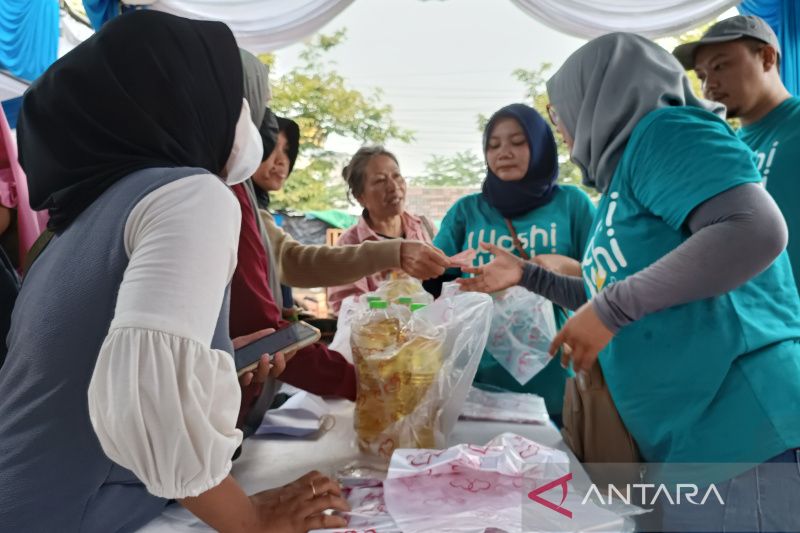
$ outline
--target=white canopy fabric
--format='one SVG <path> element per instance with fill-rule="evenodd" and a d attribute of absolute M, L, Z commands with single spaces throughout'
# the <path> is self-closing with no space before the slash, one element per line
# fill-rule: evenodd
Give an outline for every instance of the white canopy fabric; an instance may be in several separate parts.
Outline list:
<path fill-rule="evenodd" d="M 522 11 L 550 27 L 577 37 L 589 39 L 614 31 L 630 31 L 654 38 L 675 35 L 715 18 L 725 11 L 739 4 L 741 0 L 510 0 Z M 131 4 L 150 4 L 151 8 L 191 18 L 225 21 L 231 28 L 242 46 L 254 52 L 270 51 L 300 41 L 316 32 L 355 0 L 130 0 Z M 448 0 L 458 9 L 457 0 Z M 485 9 L 492 9 L 488 1 Z"/>
<path fill-rule="evenodd" d="M 738 5 L 742 0 L 509 0 L 523 12 L 552 28 L 580 38 L 589 39 L 614 31 L 630 31 L 652 38 L 676 35 L 717 17 L 725 11 Z M 222 21 L 228 24 L 234 33 L 240 46 L 256 53 L 271 51 L 299 42 L 313 35 L 350 5 L 355 0 L 125 0 L 126 4 L 143 6 L 190 18 Z M 92 31 L 62 12 L 59 57 L 91 35 Z M 22 93 L 26 85 L 12 79 L 0 79 L 0 95 L 3 99 Z M 458 8 L 458 0 L 444 0 L 452 3 L 454 8 Z M 491 8 L 491 2 L 487 2 L 486 10 Z"/>
<path fill-rule="evenodd" d="M 351 4 L 353 0 L 157 0 L 151 4 L 150 8 L 190 18 L 214 20 L 219 20 L 227 23 L 235 35 L 240 46 L 256 53 L 271 51 L 300 41 L 312 35 Z"/>
<path fill-rule="evenodd" d="M 548 26 L 567 34 L 582 38 L 589 39 L 611 32 L 622 31 L 637 33 L 650 38 L 658 38 L 676 35 L 693 28 L 715 18 L 725 11 L 738 5 L 741 0 L 511 0 L 519 9 Z"/>

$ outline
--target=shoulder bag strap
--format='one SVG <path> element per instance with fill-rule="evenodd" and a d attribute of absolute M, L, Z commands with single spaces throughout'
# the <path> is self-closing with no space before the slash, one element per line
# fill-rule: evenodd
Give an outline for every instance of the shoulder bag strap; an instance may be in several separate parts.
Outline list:
<path fill-rule="evenodd" d="M 516 231 L 511 220 L 507 218 L 504 218 L 506 225 L 513 240 L 514 247 L 518 251 L 520 255 L 524 260 L 529 261 L 531 257 L 528 252 L 524 249 Z"/>

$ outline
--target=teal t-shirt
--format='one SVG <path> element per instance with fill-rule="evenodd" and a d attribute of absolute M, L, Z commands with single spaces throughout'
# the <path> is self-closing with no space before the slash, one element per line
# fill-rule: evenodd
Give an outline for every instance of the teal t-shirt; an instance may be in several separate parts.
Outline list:
<path fill-rule="evenodd" d="M 599 357 L 610 391 L 621 416 L 639 446 L 645 461 L 658 462 L 759 463 L 800 444 L 800 303 L 785 251 L 769 268 L 740 287 L 720 296 L 676 306 L 647 316 L 621 329 Z M 690 237 L 684 223 L 691 212 L 705 201 L 735 186 L 761 181 L 752 154 L 725 122 L 699 108 L 671 107 L 651 112 L 635 127 L 609 187 L 600 202 L 590 242 L 583 260 L 584 279 L 589 296 L 651 265 Z"/>
<path fill-rule="evenodd" d="M 796 286 L 800 286 L 800 98 L 792 97 L 783 102 L 758 122 L 739 129 L 739 136 L 757 155 L 757 166 L 762 175 L 764 184 L 780 208 L 786 220 L 789 231 L 789 241 L 787 249 L 792 266 Z"/>
<path fill-rule="evenodd" d="M 595 208 L 588 196 L 576 186 L 560 186 L 550 203 L 513 220 L 513 225 L 523 246 L 531 257 L 540 254 L 560 254 L 580 260 L 583 253 L 594 216 Z M 468 249 L 479 249 L 480 242 L 490 242 L 518 255 L 502 215 L 485 201 L 481 193 L 462 197 L 448 212 L 433 243 L 449 256 Z M 523 386 L 491 355 L 488 349 L 483 354 L 475 380 L 475 386 L 487 389 L 534 393 L 544 397 L 550 415 L 559 415 L 562 410 L 565 382 L 568 372 L 561 367 L 559 358 L 555 358 L 540 372 Z M 482 250 L 473 262 L 476 267 L 491 261 L 491 254 Z M 558 309 L 556 313 L 556 324 L 560 328 L 564 321 L 564 313 Z"/>

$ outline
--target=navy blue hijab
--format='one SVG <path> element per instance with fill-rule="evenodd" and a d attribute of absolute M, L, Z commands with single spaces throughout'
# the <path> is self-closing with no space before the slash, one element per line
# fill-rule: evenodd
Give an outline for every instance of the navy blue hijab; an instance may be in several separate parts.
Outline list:
<path fill-rule="evenodd" d="M 497 121 L 503 118 L 513 118 L 518 122 L 525 133 L 530 151 L 530 162 L 525 176 L 519 181 L 503 181 L 492 172 L 487 163 L 487 174 L 482 189 L 483 198 L 506 218 L 516 218 L 549 203 L 558 189 L 556 182 L 558 175 L 558 166 L 557 149 L 554 137 L 550 128 L 543 118 L 532 108 L 523 104 L 512 104 L 499 110 L 492 115 L 484 131 L 483 142 L 484 155 L 486 154 L 491 133 Z"/>

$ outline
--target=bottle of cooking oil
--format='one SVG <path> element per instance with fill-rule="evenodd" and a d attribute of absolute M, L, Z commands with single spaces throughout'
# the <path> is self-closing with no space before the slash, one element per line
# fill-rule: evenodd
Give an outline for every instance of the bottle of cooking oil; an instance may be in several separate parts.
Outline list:
<path fill-rule="evenodd" d="M 351 344 L 358 381 L 358 390 L 354 418 L 355 428 L 361 448 L 366 450 L 391 423 L 389 410 L 386 405 L 387 395 L 391 395 L 394 384 L 392 367 L 394 362 L 402 326 L 399 318 L 390 314 L 387 301 L 374 300 L 369 303 L 369 310 L 365 318 L 354 324 L 351 334 Z"/>
<path fill-rule="evenodd" d="M 401 447 L 418 448 L 435 448 L 434 430 L 438 418 L 440 403 L 433 395 L 429 395 L 442 365 L 442 340 L 420 335 L 408 340 L 398 352 L 396 356 L 400 383 L 392 408 L 399 418 L 408 417 L 406 428 L 411 430 L 404 432 L 404 438 L 397 444 Z"/>
<path fill-rule="evenodd" d="M 354 422 L 360 449 L 370 453 L 378 453 L 388 458 L 396 447 L 435 447 L 434 432 L 440 406 L 427 395 L 434 383 L 442 364 L 442 340 L 415 333 L 407 327 L 408 311 L 402 312 L 398 306 L 391 310 L 386 301 L 373 301 L 366 316 L 354 325 L 351 334 L 351 343 L 358 380 L 358 391 Z"/>

